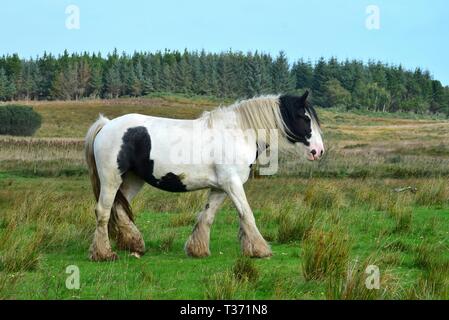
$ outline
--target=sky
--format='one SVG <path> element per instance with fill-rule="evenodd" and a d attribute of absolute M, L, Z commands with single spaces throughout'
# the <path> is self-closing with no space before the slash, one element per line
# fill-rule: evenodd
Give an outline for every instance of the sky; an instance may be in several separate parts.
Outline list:
<path fill-rule="evenodd" d="M 378 60 L 391 64 L 400 64 L 409 69 L 420 67 L 427 70 L 445 85 L 449 85 L 449 0 L 307 0 L 224 0 L 220 1 L 210 0 L 145 0 L 110 1 L 102 0 L 28 0 L 0 1 L 0 54 L 16 53 L 25 58 L 42 55 L 44 51 L 60 55 L 66 48 L 70 53 L 83 51 L 109 53 L 116 47 L 119 52 L 150 51 L 173 49 L 205 50 L 212 52 L 218 52 L 231 50 L 244 52 L 257 50 L 275 55 L 281 50 L 285 52 L 291 63 L 300 58 L 316 61 L 321 56 L 328 58 L 332 56 L 342 59 Z M 79 9 L 79 20 L 73 11 L 65 12 L 70 4 Z M 378 13 L 368 10 L 374 5 Z"/>

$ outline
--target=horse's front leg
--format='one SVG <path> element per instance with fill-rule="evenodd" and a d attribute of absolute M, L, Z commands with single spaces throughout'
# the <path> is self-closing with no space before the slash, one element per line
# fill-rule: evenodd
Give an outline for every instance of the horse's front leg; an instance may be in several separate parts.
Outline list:
<path fill-rule="evenodd" d="M 256 225 L 253 213 L 248 203 L 242 183 L 239 178 L 235 178 L 230 181 L 229 185 L 224 188 L 230 197 L 239 213 L 240 221 L 239 237 L 241 242 L 242 253 L 247 256 L 262 258 L 271 256 L 272 252 L 268 244 L 259 231 Z"/>
<path fill-rule="evenodd" d="M 210 237 L 210 228 L 214 220 L 215 215 L 219 207 L 222 203 L 226 197 L 226 193 L 222 191 L 215 190 L 211 190 L 205 208 L 198 216 L 197 222 L 195 226 L 191 235 L 187 241 L 185 245 L 185 250 L 188 255 L 194 257 L 204 257 L 210 255 L 209 245 Z"/>

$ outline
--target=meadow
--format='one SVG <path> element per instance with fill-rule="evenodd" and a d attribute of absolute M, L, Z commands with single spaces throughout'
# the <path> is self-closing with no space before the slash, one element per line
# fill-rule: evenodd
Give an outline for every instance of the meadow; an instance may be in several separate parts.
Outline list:
<path fill-rule="evenodd" d="M 204 259 L 187 258 L 183 246 L 205 201 L 206 191 L 182 194 L 172 194 L 146 186 L 132 203 L 138 226 L 146 241 L 147 253 L 139 259 L 118 249 L 120 260 L 113 262 L 96 263 L 88 261 L 88 250 L 95 226 L 94 201 L 83 158 L 83 135 L 100 112 L 110 117 L 133 112 L 179 118 L 192 118 L 218 105 L 232 102 L 213 98 L 155 95 L 150 97 L 62 102 L 29 102 L 43 116 L 43 125 L 33 138 L 0 136 L 0 299 L 333 299 L 449 299 L 449 121 L 436 117 L 395 114 L 347 112 L 331 109 L 319 109 L 327 152 L 320 163 L 309 163 L 297 158 L 282 158 L 279 174 L 271 177 L 254 176 L 246 185 L 247 195 L 262 233 L 272 246 L 273 256 L 267 259 L 250 259 L 241 257 L 238 236 L 238 214 L 228 199 L 218 213 L 211 232 L 211 256 Z M 76 265 L 80 271 L 80 290 L 66 289 L 66 267 Z M 378 266 L 380 273 L 380 288 L 369 290 L 365 285 L 368 265 Z"/>

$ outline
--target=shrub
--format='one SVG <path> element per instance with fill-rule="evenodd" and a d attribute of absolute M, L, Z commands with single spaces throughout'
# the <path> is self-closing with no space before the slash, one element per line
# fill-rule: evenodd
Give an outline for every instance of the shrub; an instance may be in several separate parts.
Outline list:
<path fill-rule="evenodd" d="M 30 136 L 34 134 L 36 130 L 40 128 L 41 124 L 41 116 L 30 107 L 26 106 L 16 105 L 8 105 L 4 106 L 0 106 L 0 134 L 4 135 L 25 136 Z"/>

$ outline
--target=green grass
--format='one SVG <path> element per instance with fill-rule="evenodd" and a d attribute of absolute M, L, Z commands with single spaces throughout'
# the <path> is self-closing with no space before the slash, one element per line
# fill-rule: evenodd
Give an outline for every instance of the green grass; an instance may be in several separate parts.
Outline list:
<path fill-rule="evenodd" d="M 416 204 L 417 196 L 405 197 L 392 194 L 393 200 L 381 193 L 382 188 L 376 180 L 347 182 L 337 179 L 320 179 L 307 182 L 339 189 L 344 202 L 340 210 L 324 207 L 317 209 L 312 223 L 314 229 L 301 237 L 284 238 L 281 242 L 275 239 L 271 241 L 273 258 L 245 260 L 241 255 L 237 238 L 238 224 L 237 213 L 227 201 L 218 214 L 211 233 L 211 256 L 202 260 L 185 257 L 183 246 L 194 224 L 173 222 L 180 216 L 200 207 L 204 192 L 174 195 L 147 187 L 134 203 L 137 214 L 137 224 L 145 238 L 147 253 L 138 260 L 124 251 L 118 251 L 120 258 L 117 262 L 94 263 L 87 260 L 88 248 L 94 227 L 93 202 L 86 177 L 74 178 L 30 178 L 3 174 L 0 178 L 0 210 L 5 213 L 0 224 L 1 255 L 0 276 L 6 279 L 0 288 L 0 297 L 28 299 L 181 299 L 228 298 L 260 299 L 339 298 L 371 298 L 372 294 L 361 289 L 349 292 L 342 289 L 347 282 L 359 287 L 360 277 L 350 281 L 343 274 L 357 261 L 373 259 L 387 278 L 388 286 L 382 294 L 375 294 L 374 298 L 406 298 L 426 283 L 426 297 L 441 298 L 434 286 L 446 288 L 444 280 L 432 278 L 431 289 L 425 279 L 435 276 L 434 268 L 444 273 L 449 261 L 449 240 L 446 233 L 449 228 L 448 202 L 439 207 L 423 207 Z M 292 203 L 308 207 L 304 200 L 305 182 L 292 178 L 251 180 L 248 185 L 248 197 L 254 209 L 262 233 L 266 235 L 279 233 L 279 207 L 282 214 L 294 216 L 298 213 L 287 204 Z M 409 227 L 398 233 L 395 215 L 387 210 L 375 210 L 375 201 L 397 201 L 411 208 L 413 219 Z M 69 290 L 65 287 L 66 269 L 70 265 L 79 266 L 81 276 L 81 290 Z M 352 188 L 363 184 L 370 186 L 379 197 L 371 203 L 361 203 L 352 193 Z M 438 243 L 438 251 L 427 249 L 423 254 L 422 243 L 425 238 L 426 243 Z M 270 193 L 270 188 L 275 188 L 285 196 L 280 204 L 276 194 Z M 321 235 L 327 240 L 323 249 L 319 243 Z M 321 251 L 325 249 L 324 260 L 320 260 Z M 44 183 L 46 190 L 38 189 Z M 344 246 L 339 250 L 334 250 L 336 246 Z"/>

